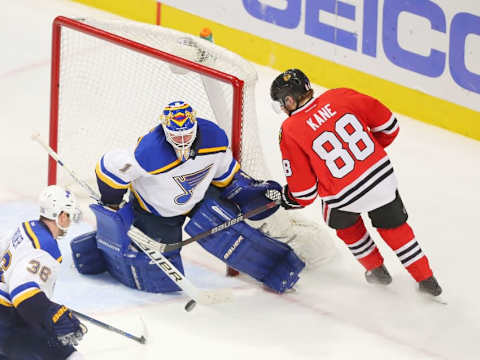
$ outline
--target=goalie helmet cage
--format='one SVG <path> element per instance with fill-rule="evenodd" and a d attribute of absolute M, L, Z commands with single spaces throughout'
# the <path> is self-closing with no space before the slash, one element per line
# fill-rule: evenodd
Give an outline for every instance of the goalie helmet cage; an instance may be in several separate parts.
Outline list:
<path fill-rule="evenodd" d="M 241 164 L 243 170 L 255 178 L 270 179 L 259 142 L 254 92 L 257 75 L 253 66 L 240 56 L 201 38 L 158 26 L 126 20 L 72 19 L 60 16 L 53 21 L 49 144 L 66 162 L 74 164 L 78 176 L 95 186 L 94 169 L 102 154 L 112 149 L 135 146 L 137 139 L 158 124 L 161 111 L 166 104 L 176 100 L 182 100 L 190 104 L 199 116 L 214 121 L 225 130 L 229 138 L 234 156 Z M 287 239 L 298 254 L 306 260 L 308 266 L 332 257 L 333 244 L 326 230 L 317 224 L 279 210 L 276 214 L 262 222 L 262 229 L 274 237 Z M 48 184 L 61 184 L 68 187 L 71 182 L 65 172 L 57 172 L 57 163 L 50 157 L 48 169 Z M 260 222 L 249 222 L 257 228 Z"/>

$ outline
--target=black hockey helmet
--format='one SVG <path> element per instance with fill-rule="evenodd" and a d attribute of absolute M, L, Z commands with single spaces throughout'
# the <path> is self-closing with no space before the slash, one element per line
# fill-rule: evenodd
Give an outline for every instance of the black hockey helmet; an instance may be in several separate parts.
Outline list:
<path fill-rule="evenodd" d="M 272 83 L 270 91 L 271 99 L 285 105 L 284 99 L 288 96 L 292 96 L 297 102 L 304 97 L 311 89 L 310 82 L 308 78 L 301 70 L 297 69 L 289 69 L 280 74 L 276 78 Z"/>

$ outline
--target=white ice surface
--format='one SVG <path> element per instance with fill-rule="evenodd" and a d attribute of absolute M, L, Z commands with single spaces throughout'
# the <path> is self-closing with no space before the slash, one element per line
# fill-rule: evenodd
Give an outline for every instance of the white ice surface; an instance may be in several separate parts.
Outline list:
<path fill-rule="evenodd" d="M 150 336 L 149 345 L 140 345 L 118 335 L 89 325 L 89 333 L 78 349 L 89 359 L 186 359 L 336 359 L 396 359 L 431 359 L 474 360 L 480 358 L 480 310 L 477 297 L 480 293 L 478 262 L 480 250 L 478 230 L 480 194 L 480 143 L 399 115 L 401 130 L 398 139 L 389 149 L 399 180 L 401 193 L 410 215 L 409 221 L 443 288 L 448 305 L 442 305 L 426 300 L 417 293 L 416 285 L 373 229 L 371 233 L 383 254 L 394 281 L 388 288 L 379 288 L 365 283 L 362 269 L 343 245 L 337 240 L 338 256 L 316 270 L 303 274 L 296 292 L 280 296 L 267 292 L 245 277 L 233 279 L 224 277 L 224 265 L 193 244 L 184 251 L 187 276 L 201 288 L 233 287 L 235 299 L 230 303 L 207 307 L 198 306 L 190 313 L 183 311 L 186 296 L 148 294 L 129 289 L 113 281 L 106 275 L 87 277 L 79 275 L 72 267 L 68 243 L 72 236 L 91 230 L 91 221 L 74 226 L 69 237 L 61 241 L 64 258 L 63 271 L 56 286 L 56 300 L 134 334 L 140 334 L 144 320 Z M 19 221 L 36 217 L 35 198 L 46 183 L 46 156 L 41 148 L 29 139 L 36 129 L 46 139 L 48 134 L 50 33 L 52 19 L 58 15 L 77 17 L 105 14 L 78 4 L 59 0 L 17 0 L 0 2 L 0 165 L 0 232 L 16 226 Z M 260 79 L 257 89 L 257 103 L 263 149 L 274 177 L 283 182 L 277 145 L 277 131 L 281 120 L 271 109 L 268 97 L 269 84 L 277 72 L 257 65 Z M 320 222 L 318 203 L 302 211 L 308 217 Z"/>

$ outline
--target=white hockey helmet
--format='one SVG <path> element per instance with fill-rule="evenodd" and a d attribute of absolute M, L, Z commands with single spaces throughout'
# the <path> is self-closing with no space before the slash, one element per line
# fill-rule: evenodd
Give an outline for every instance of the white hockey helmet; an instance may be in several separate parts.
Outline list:
<path fill-rule="evenodd" d="M 51 185 L 44 189 L 40 195 L 39 199 L 40 211 L 40 215 L 48 219 L 56 221 L 57 225 L 61 228 L 58 224 L 58 218 L 62 211 L 68 214 L 72 220 L 78 212 L 75 196 L 70 191 L 66 190 L 59 186 L 55 185 Z"/>

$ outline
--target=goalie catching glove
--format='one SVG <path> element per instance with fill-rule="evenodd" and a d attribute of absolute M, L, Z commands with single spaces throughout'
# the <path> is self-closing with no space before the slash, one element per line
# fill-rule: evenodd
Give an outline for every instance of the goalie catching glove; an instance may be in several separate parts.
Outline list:
<path fill-rule="evenodd" d="M 277 201 L 280 200 L 280 205 L 286 210 L 297 209 L 304 208 L 293 198 L 287 184 L 280 190 L 270 189 L 265 192 L 265 197 L 273 201 Z"/>

